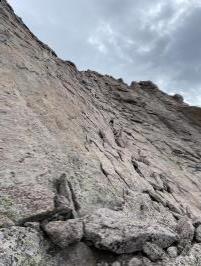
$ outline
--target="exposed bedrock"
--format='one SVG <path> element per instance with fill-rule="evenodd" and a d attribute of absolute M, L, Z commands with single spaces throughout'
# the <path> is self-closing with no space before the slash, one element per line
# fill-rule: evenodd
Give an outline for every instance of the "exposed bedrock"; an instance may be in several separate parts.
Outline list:
<path fill-rule="evenodd" d="M 121 79 L 115 79 L 107 75 L 102 75 L 94 71 L 79 71 L 72 62 L 62 60 L 56 56 L 53 50 L 36 38 L 16 15 L 5 0 L 0 0 L 0 265 L 5 266 L 9 265 L 24 266 L 28 265 L 73 266 L 116 266 L 133 265 L 152 266 L 201 265 L 201 108 L 189 106 L 180 95 L 169 96 L 163 92 L 151 81 L 132 82 L 129 86 Z"/>

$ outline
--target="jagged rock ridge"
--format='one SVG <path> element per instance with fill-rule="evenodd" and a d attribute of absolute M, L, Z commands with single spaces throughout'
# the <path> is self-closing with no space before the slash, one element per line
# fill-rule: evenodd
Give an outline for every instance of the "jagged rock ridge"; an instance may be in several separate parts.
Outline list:
<path fill-rule="evenodd" d="M 169 96 L 161 91 L 151 82 L 134 82 L 129 86 L 122 81 L 90 71 L 78 71 L 73 63 L 59 59 L 53 51 L 38 40 L 15 14 L 5 0 L 0 0 L 0 7 L 0 137 L 0 242 L 0 265 L 111 265 L 201 265 L 201 208 L 200 204 L 201 194 L 201 108 L 186 105 L 180 96 Z"/>

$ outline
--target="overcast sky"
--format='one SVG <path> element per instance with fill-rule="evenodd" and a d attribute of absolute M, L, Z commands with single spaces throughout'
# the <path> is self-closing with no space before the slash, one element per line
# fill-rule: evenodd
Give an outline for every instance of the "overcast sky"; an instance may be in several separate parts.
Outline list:
<path fill-rule="evenodd" d="M 151 80 L 158 84 L 160 88 L 171 94 L 174 93 L 179 93 L 184 95 L 186 101 L 196 105 L 201 105 L 201 0 L 149 0 L 74 0 L 70 1 L 64 0 L 8 0 L 14 9 L 36 36 L 49 45 L 61 58 L 73 61 L 80 70 L 86 69 L 90 69 L 98 71 L 104 74 L 110 74 L 118 78 L 122 77 L 128 84 L 133 80 Z"/>

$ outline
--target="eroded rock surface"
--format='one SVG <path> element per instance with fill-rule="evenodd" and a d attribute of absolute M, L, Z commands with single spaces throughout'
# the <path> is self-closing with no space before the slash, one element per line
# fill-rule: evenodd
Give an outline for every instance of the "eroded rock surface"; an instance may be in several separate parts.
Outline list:
<path fill-rule="evenodd" d="M 16 15 L 5 0 L 0 0 L 0 229 L 0 265 L 44 265 L 57 266 L 86 265 L 144 265 L 158 266 L 169 265 L 201 265 L 200 247 L 201 237 L 200 229 L 201 213 L 201 108 L 187 105 L 180 95 L 170 96 L 159 90 L 157 86 L 150 81 L 132 82 L 130 87 L 121 80 L 92 71 L 79 71 L 72 62 L 59 59 L 51 49 L 36 38 Z M 76 227 L 76 221 L 81 221 L 82 227 Z"/>
<path fill-rule="evenodd" d="M 138 252 L 143 250 L 143 246 L 149 241 L 154 244 L 158 245 L 162 248 L 168 248 L 173 243 L 177 240 L 177 234 L 172 230 L 159 224 L 153 224 L 134 219 L 136 218 L 130 214 L 126 214 L 119 211 L 113 211 L 106 209 L 99 209 L 95 214 L 90 216 L 85 219 L 84 224 L 84 236 L 86 240 L 90 242 L 97 248 L 105 249 L 114 252 L 118 254 L 124 254 Z"/>
<path fill-rule="evenodd" d="M 47 243 L 43 242 L 43 238 L 40 233 L 32 229 L 28 228 L 13 227 L 8 229 L 9 228 L 0 229 L 0 240 L 1 244 L 0 249 L 0 266 L 11 265 L 45 265 Z"/>
<path fill-rule="evenodd" d="M 44 226 L 44 229 L 45 231 L 51 239 L 54 244 L 57 245 L 62 248 L 66 248 L 67 247 L 71 244 L 81 241 L 81 240 L 83 236 L 83 224 L 81 221 L 74 219 L 70 219 L 72 220 L 64 221 L 59 221 L 51 222 Z"/>

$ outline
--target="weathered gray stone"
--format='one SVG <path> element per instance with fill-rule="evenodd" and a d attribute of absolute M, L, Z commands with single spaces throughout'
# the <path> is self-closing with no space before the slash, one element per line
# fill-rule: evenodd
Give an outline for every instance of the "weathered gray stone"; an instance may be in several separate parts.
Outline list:
<path fill-rule="evenodd" d="M 169 247 L 167 250 L 168 255 L 172 258 L 176 258 L 178 255 L 178 251 L 176 246 L 171 246 L 173 247 Z"/>
<path fill-rule="evenodd" d="M 40 223 L 38 222 L 28 222 L 24 224 L 25 227 L 29 227 L 39 231 L 41 228 L 40 227 Z"/>
<path fill-rule="evenodd" d="M 44 226 L 44 229 L 54 244 L 60 246 L 58 247 L 65 248 L 69 246 L 69 245 L 80 241 L 83 236 L 83 224 L 80 220 L 74 219 L 70 220 L 64 221 L 59 221 L 51 222 Z"/>
<path fill-rule="evenodd" d="M 147 257 L 143 257 L 143 266 L 153 266 L 153 262 L 150 261 Z M 157 263 L 158 265 L 156 266 L 159 266 L 160 265 L 158 261 Z"/>
<path fill-rule="evenodd" d="M 177 238 L 176 233 L 167 228 L 165 228 L 160 225 L 147 224 L 142 221 L 135 221 L 135 217 L 129 214 L 126 214 L 120 211 L 114 211 L 107 209 L 100 209 L 93 214 L 94 215 L 89 216 L 84 219 L 84 235 L 85 239 L 93 243 L 94 246 L 101 249 L 105 249 L 109 250 L 118 254 L 127 253 L 131 253 L 142 250 L 144 244 L 148 241 L 150 241 L 158 245 L 163 248 L 169 247 Z"/>
<path fill-rule="evenodd" d="M 179 256 L 175 259 L 171 260 L 171 261 L 166 263 L 167 266 L 197 266 L 201 265 L 201 245 L 199 244 L 195 244 L 187 254 L 183 256 L 181 255 Z"/>
<path fill-rule="evenodd" d="M 129 261 L 128 266 L 142 266 L 143 264 L 142 265 L 142 260 L 141 260 L 137 258 L 133 258 Z"/>
<path fill-rule="evenodd" d="M 177 244 L 177 248 L 180 255 L 181 254 L 183 256 L 184 256 L 188 255 L 192 247 L 192 244 L 190 240 L 184 239 L 182 240 Z"/>
<path fill-rule="evenodd" d="M 14 265 L 12 266 L 29 265 L 45 265 L 45 256 L 46 250 L 45 243 L 41 234 L 31 228 L 13 227 L 11 228 L 0 229 L 0 266 L 7 266 Z"/>
<path fill-rule="evenodd" d="M 195 229 L 191 221 L 185 217 L 180 219 L 177 225 L 177 231 L 179 236 L 178 241 L 179 241 L 178 245 L 178 249 L 181 254 L 186 255 L 189 251 L 191 247 L 191 241 L 192 241 L 194 237 Z"/>
<path fill-rule="evenodd" d="M 5 214 L 11 219 L 15 221 L 26 219 L 30 217 L 39 216 L 46 216 L 46 214 L 53 212 L 55 208 L 54 205 L 54 193 L 45 187 L 38 184 L 39 185 L 20 185 L 22 186 L 17 185 L 12 187 L 6 188 L 1 188 L 0 203 L 0 211 Z"/>
<path fill-rule="evenodd" d="M 112 266 L 121 266 L 121 263 L 117 261 L 115 262 L 114 263 L 113 261 Z M 109 263 L 108 264 L 109 266 Z"/>
<path fill-rule="evenodd" d="M 194 236 L 194 233 L 195 229 L 192 223 L 189 219 L 185 218 L 181 218 L 183 219 L 180 219 L 177 225 L 177 229 L 179 236 L 180 241 L 187 240 L 192 241 Z"/>
<path fill-rule="evenodd" d="M 173 94 L 173 97 L 177 102 L 182 103 L 184 102 L 184 100 L 183 96 L 179 94 L 175 94 L 174 96 Z"/>
<path fill-rule="evenodd" d="M 22 266 L 42 264 L 44 252 L 46 266 L 66 266 L 87 264 L 87 257 L 93 266 L 92 250 L 83 243 L 76 244 L 73 249 L 69 246 L 63 250 L 44 240 L 40 224 L 51 222 L 62 224 L 61 228 L 53 227 L 62 247 L 81 239 L 81 231 L 77 228 L 76 234 L 70 234 L 65 230 L 61 231 L 67 219 L 81 217 L 86 224 L 85 235 L 87 240 L 104 254 L 101 250 L 105 249 L 118 253 L 128 253 L 141 250 L 147 241 L 164 249 L 178 242 L 178 256 L 174 258 L 167 254 L 162 261 L 153 262 L 146 258 L 142 258 L 143 264 L 153 266 L 166 265 L 170 262 L 174 265 L 200 265 L 200 245 L 194 245 L 194 239 L 199 242 L 198 223 L 194 223 L 197 230 L 194 238 L 193 228 L 190 220 L 201 216 L 200 204 L 201 142 L 200 134 L 201 128 L 201 108 L 187 105 L 180 96 L 172 97 L 160 91 L 156 85 L 149 81 L 143 82 L 133 82 L 130 86 L 107 75 L 102 75 L 92 71 L 79 71 L 73 63 L 59 59 L 52 49 L 37 39 L 14 13 L 5 0 L 0 0 L 0 187 L 0 226 L 7 230 L 6 237 L 0 244 L 2 252 L 1 264 Z M 177 220 L 187 215 L 189 220 L 184 223 L 180 221 L 177 227 Z M 21 228 L 28 224 L 38 230 L 30 232 L 31 228 Z M 20 255 L 19 263 L 12 261 L 16 254 Z M 28 254 L 35 256 L 31 262 Z M 16 236 L 12 233 L 16 224 Z M 31 246 L 27 243 L 33 239 Z M 177 229 L 180 237 L 177 239 Z"/>
<path fill-rule="evenodd" d="M 63 249 L 59 252 L 58 252 L 54 258 L 50 260 L 51 266 L 86 266 L 97 266 L 96 259 L 95 255 L 93 253 L 89 247 L 85 244 L 81 242 L 79 242 L 79 243 L 71 245 L 65 249 Z M 44 265 L 45 266 L 48 264 Z"/>
<path fill-rule="evenodd" d="M 13 221 L 6 216 L 4 215 L 0 215 L 0 228 L 10 227 L 15 225 Z"/>
<path fill-rule="evenodd" d="M 158 245 L 148 242 L 146 242 L 143 246 L 143 252 L 148 256 L 151 261 L 157 261 L 162 259 L 162 258 L 165 254 L 163 250 L 164 249 L 161 249 Z"/>

